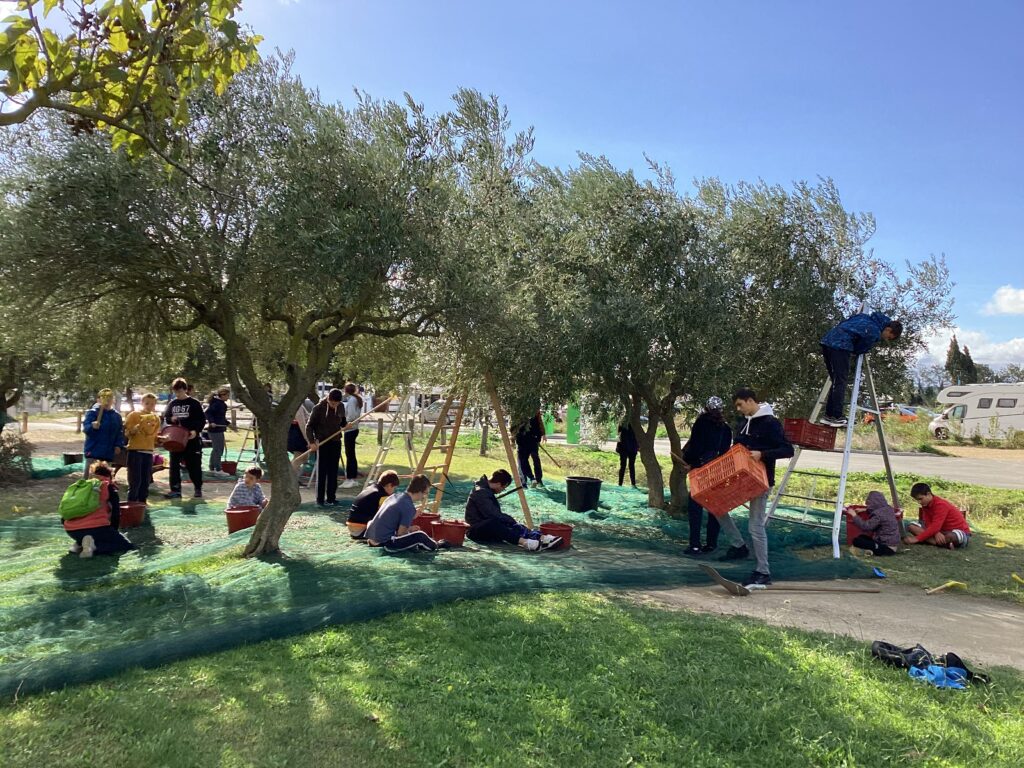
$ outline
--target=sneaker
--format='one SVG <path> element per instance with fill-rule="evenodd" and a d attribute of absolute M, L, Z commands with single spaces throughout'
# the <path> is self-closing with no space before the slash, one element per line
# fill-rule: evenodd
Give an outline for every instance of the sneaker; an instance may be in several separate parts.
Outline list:
<path fill-rule="evenodd" d="M 768 586 L 772 584 L 772 580 L 769 574 L 754 571 L 747 578 L 742 581 L 743 586 L 747 587 L 756 586 Z"/>
<path fill-rule="evenodd" d="M 701 547 L 697 546 L 691 546 L 686 548 L 684 554 L 691 556 L 699 556 L 703 553 Z"/>
<path fill-rule="evenodd" d="M 820 424 L 836 428 L 843 428 L 847 426 L 847 420 L 843 418 L 836 418 L 825 416 L 820 419 Z"/>
<path fill-rule="evenodd" d="M 538 481 L 536 482 L 535 482 L 533 487 L 536 488 L 541 488 L 541 489 L 545 488 L 545 487 L 542 481 Z"/>
<path fill-rule="evenodd" d="M 528 551 L 539 551 L 541 545 L 539 541 L 531 539 L 527 539 L 524 544 L 519 545 Z"/>
<path fill-rule="evenodd" d="M 174 491 L 163 494 L 165 499 L 178 499 L 182 498 L 182 494 L 179 492 Z"/>
<path fill-rule="evenodd" d="M 76 542 L 69 547 L 68 552 L 70 554 L 78 554 L 82 552 L 82 546 Z"/>
<path fill-rule="evenodd" d="M 203 499 L 203 495 L 201 491 L 202 490 L 198 490 L 193 493 L 192 499 L 195 500 L 201 500 Z"/>
<path fill-rule="evenodd" d="M 746 545 L 744 544 L 738 547 L 734 546 L 729 546 L 725 554 L 721 559 L 723 561 L 745 559 L 749 556 L 749 551 Z"/>
<path fill-rule="evenodd" d="M 450 549 L 454 546 L 451 543 L 444 539 L 440 539 L 436 541 L 437 548 L 440 550 L 445 550 Z"/>
<path fill-rule="evenodd" d="M 709 554 L 715 552 L 717 549 L 717 545 L 712 545 L 708 544 L 701 547 L 702 554 Z"/>
<path fill-rule="evenodd" d="M 82 558 L 90 558 L 94 556 L 96 548 L 95 542 L 93 536 L 87 535 L 83 537 L 80 554 L 78 555 Z"/>
<path fill-rule="evenodd" d="M 352 488 L 356 487 L 358 484 L 356 480 L 352 479 L 347 479 L 341 484 L 341 488 L 345 489 Z"/>
<path fill-rule="evenodd" d="M 544 551 L 556 549 L 560 547 L 563 541 L 562 537 L 550 535 L 543 535 L 539 541 L 541 551 Z"/>

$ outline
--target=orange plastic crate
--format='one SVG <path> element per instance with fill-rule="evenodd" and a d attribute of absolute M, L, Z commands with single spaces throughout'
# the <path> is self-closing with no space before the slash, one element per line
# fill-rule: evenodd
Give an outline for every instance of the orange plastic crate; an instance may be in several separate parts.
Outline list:
<path fill-rule="evenodd" d="M 716 516 L 721 516 L 766 492 L 769 488 L 765 466 L 759 461 L 754 460 L 746 447 L 737 444 L 723 455 L 704 466 L 691 471 L 688 476 L 690 495 L 703 507 Z"/>
<path fill-rule="evenodd" d="M 783 420 L 785 437 L 793 444 L 806 448 L 826 450 L 834 450 L 837 428 L 815 424 L 805 419 L 798 419 L 788 418 Z"/>

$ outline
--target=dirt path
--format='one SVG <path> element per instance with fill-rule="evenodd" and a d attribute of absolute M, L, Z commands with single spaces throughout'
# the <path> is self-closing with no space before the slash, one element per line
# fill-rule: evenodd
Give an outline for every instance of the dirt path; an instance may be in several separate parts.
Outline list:
<path fill-rule="evenodd" d="M 878 586 L 883 592 L 876 594 L 843 594 L 786 592 L 756 593 L 748 597 L 731 597 L 718 586 L 677 588 L 628 593 L 638 601 L 663 607 L 731 616 L 746 616 L 774 625 L 848 636 L 869 643 L 874 640 L 884 640 L 905 647 L 919 643 L 935 654 L 953 651 L 979 666 L 1010 666 L 1024 671 L 1024 608 L 989 599 L 951 594 L 925 595 L 920 588 L 854 580 L 849 587 Z M 843 582 L 799 582 L 805 586 L 842 586 Z"/>
<path fill-rule="evenodd" d="M 944 451 L 954 457 L 974 459 L 984 459 L 1008 462 L 1024 463 L 1024 450 L 991 448 L 976 446 L 943 445 L 938 446 Z"/>

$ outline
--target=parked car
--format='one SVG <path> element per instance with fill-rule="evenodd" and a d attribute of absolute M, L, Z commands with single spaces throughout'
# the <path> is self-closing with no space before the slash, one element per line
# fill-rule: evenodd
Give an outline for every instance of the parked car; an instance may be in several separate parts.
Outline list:
<path fill-rule="evenodd" d="M 425 423 L 436 423 L 441 416 L 441 413 L 444 406 L 444 401 L 442 398 L 431 403 L 420 411 L 419 419 Z M 460 406 L 460 401 L 453 400 L 447 414 L 446 423 L 449 425 L 454 424 L 457 411 Z"/>
<path fill-rule="evenodd" d="M 894 404 L 886 408 L 882 408 L 882 417 L 887 420 L 894 418 L 898 418 L 901 423 L 917 422 L 919 415 L 916 408 L 906 405 Z M 873 424 L 875 416 L 871 413 L 866 413 L 864 417 L 864 424 Z"/>
<path fill-rule="evenodd" d="M 978 436 L 991 439 L 1003 439 L 1011 431 L 1024 431 L 1024 383 L 1010 384 L 985 384 L 959 385 L 946 388 L 939 393 L 938 402 L 949 406 L 931 421 L 929 429 L 936 438 L 945 439 L 952 435 L 968 437 Z"/>

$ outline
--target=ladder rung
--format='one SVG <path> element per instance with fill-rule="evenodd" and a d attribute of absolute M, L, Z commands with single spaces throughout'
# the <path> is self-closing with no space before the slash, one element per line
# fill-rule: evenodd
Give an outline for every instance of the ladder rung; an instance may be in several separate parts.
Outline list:
<path fill-rule="evenodd" d="M 857 410 L 864 412 L 869 413 L 880 416 L 880 413 L 878 409 L 873 409 L 858 405 L 856 406 Z"/>
<path fill-rule="evenodd" d="M 799 470 L 795 469 L 790 472 L 792 474 L 797 474 L 807 476 L 819 477 L 829 479 L 838 479 L 838 475 L 829 473 L 808 471 L 809 470 Z"/>
<path fill-rule="evenodd" d="M 831 530 L 833 526 L 831 524 L 817 523 L 784 516 L 773 515 L 769 519 L 786 523 L 790 523 L 804 526 Z"/>
<path fill-rule="evenodd" d="M 826 503 L 834 505 L 837 503 L 838 499 L 829 499 L 807 496 L 784 493 L 778 495 L 781 497 L 791 498 L 822 503 Z"/>

